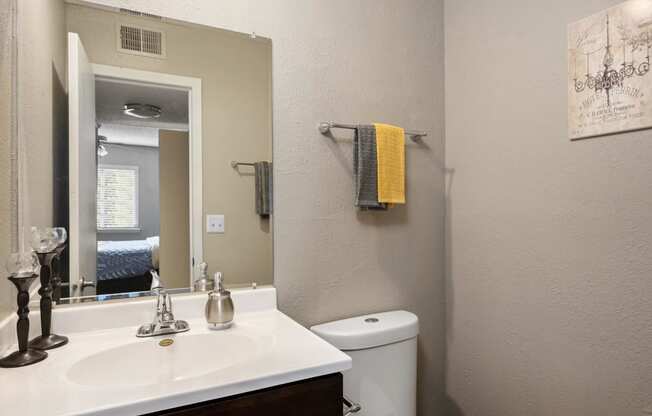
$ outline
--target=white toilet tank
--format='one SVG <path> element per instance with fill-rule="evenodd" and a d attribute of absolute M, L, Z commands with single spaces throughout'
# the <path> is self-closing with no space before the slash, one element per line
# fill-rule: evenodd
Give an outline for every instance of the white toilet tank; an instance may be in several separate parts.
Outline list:
<path fill-rule="evenodd" d="M 346 319 L 323 324 L 312 327 L 312 331 L 336 347 L 345 352 L 352 358 L 352 369 L 343 374 L 344 393 L 347 398 L 361 405 L 362 409 L 355 416 L 416 416 L 417 350 L 418 318 L 414 314 L 404 311 L 392 311 Z"/>

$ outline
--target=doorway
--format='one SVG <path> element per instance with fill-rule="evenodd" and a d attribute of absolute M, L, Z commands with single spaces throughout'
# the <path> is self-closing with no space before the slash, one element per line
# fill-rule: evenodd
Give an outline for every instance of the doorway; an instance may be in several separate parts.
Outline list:
<path fill-rule="evenodd" d="M 188 91 L 181 89 L 135 83 L 119 79 L 97 77 L 95 83 L 97 132 L 96 195 L 97 230 L 96 269 L 96 295 L 147 291 L 159 286 L 184 287 L 188 284 L 183 277 L 190 253 L 187 221 L 178 221 L 183 218 L 189 219 L 188 204 L 189 194 Z M 160 226 L 166 224 L 173 217 L 175 229 Z"/>

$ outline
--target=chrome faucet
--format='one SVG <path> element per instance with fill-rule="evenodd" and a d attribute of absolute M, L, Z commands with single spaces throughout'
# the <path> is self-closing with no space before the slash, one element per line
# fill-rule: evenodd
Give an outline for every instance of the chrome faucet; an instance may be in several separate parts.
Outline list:
<path fill-rule="evenodd" d="M 190 330 L 189 325 L 186 321 L 180 320 L 175 320 L 172 310 L 172 302 L 171 297 L 163 287 L 157 287 L 152 290 L 157 293 L 156 314 L 154 321 L 149 324 L 145 324 L 140 327 L 137 332 L 137 337 L 146 337 L 169 334 L 184 332 Z"/>

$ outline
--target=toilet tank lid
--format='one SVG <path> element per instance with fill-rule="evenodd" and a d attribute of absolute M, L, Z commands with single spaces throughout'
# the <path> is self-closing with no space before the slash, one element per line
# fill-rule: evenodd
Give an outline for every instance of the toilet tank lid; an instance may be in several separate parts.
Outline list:
<path fill-rule="evenodd" d="M 419 331 L 418 324 L 418 317 L 410 312 L 400 310 L 366 315 L 341 320 L 322 324 L 311 327 L 313 332 L 340 350 L 356 350 L 376 347 L 406 340 L 417 336 Z"/>

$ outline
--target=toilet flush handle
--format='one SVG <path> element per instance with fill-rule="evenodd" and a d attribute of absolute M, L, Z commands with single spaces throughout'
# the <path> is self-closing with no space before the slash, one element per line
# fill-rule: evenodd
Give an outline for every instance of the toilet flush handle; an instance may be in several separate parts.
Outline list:
<path fill-rule="evenodd" d="M 363 408 L 359 404 L 353 402 L 345 396 L 342 399 L 344 405 L 344 409 L 343 416 L 349 416 L 358 412 Z"/>

